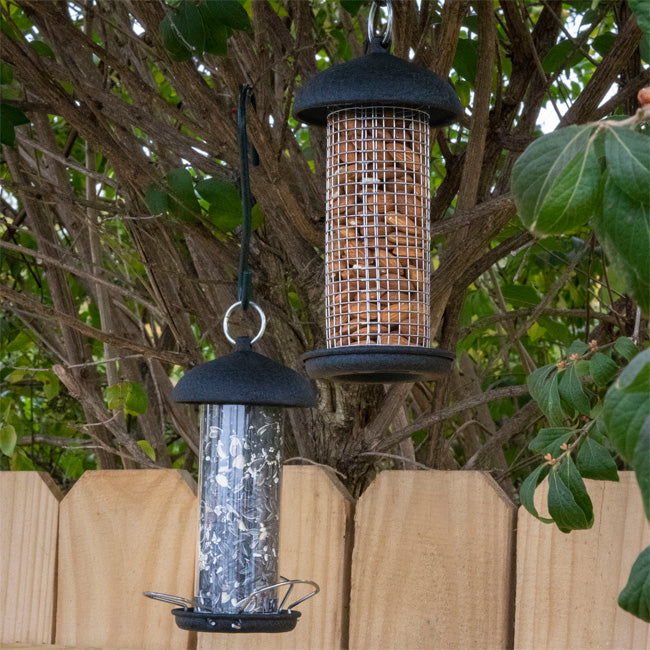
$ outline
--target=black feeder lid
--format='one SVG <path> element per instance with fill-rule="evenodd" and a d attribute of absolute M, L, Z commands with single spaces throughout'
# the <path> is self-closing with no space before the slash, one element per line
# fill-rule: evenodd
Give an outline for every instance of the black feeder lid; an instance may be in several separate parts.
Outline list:
<path fill-rule="evenodd" d="M 179 380 L 173 391 L 175 401 L 189 403 L 261 405 L 288 407 L 311 407 L 317 404 L 313 389 L 307 380 L 294 371 L 252 350 L 250 337 L 237 337 L 236 342 L 236 352 L 196 366 Z"/>
<path fill-rule="evenodd" d="M 414 382 L 435 379 L 447 374 L 456 355 L 448 351 L 437 348 L 429 348 L 413 346 L 375 345 L 345 346 L 308 352 L 302 356 L 307 373 L 311 378 L 342 382 L 371 383 Z"/>
<path fill-rule="evenodd" d="M 415 108 L 427 111 L 430 115 L 430 126 L 435 127 L 445 126 L 457 120 L 463 114 L 463 108 L 452 84 L 435 73 L 389 53 L 390 43 L 386 46 L 381 44 L 381 37 L 376 37 L 371 41 L 367 55 L 327 69 L 310 79 L 297 91 L 293 108 L 294 119 L 310 124 L 324 126 L 327 122 L 327 115 L 338 108 L 375 105 L 386 105 Z"/>
<path fill-rule="evenodd" d="M 211 613 L 197 612 L 192 609 L 185 609 L 180 608 L 171 610 L 180 629 L 196 632 L 247 633 L 274 633 L 287 632 L 294 629 L 301 614 L 299 611 L 289 610 L 283 610 L 273 613 L 216 614 Z"/>

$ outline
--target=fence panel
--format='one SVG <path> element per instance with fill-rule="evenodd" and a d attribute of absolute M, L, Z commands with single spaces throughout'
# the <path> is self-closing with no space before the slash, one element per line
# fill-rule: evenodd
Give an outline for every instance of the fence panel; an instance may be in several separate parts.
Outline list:
<path fill-rule="evenodd" d="M 357 505 L 352 571 L 350 647 L 387 650 L 393 648 L 505 648 L 510 642 L 512 600 L 511 577 L 515 507 L 490 477 L 480 472 L 406 471 L 384 471 L 361 497 Z"/>
<path fill-rule="evenodd" d="M 119 470 L 86 472 L 60 504 L 60 527 L 56 642 L 62 645 L 104 648 L 179 649 L 188 647 L 189 635 L 176 627 L 167 607 L 142 596 L 142 590 L 159 591 L 188 597 L 193 594 L 196 527 L 197 513 L 193 482 L 189 474 L 175 470 Z"/>
<path fill-rule="evenodd" d="M 300 467 L 286 466 L 283 471 L 279 558 L 281 574 L 291 578 L 312 579 L 320 585 L 321 593 L 296 608 L 302 613 L 294 632 L 278 634 L 249 634 L 243 635 L 199 634 L 198 650 L 234 649 L 277 650 L 337 649 L 343 647 L 347 636 L 347 605 L 349 586 L 349 555 L 351 551 L 349 529 L 352 501 L 349 495 L 332 473 L 317 467 Z M 298 586 L 294 591 L 297 597 L 307 592 Z"/>
<path fill-rule="evenodd" d="M 517 582 L 515 647 L 524 650 L 543 648 L 573 647 L 583 650 L 594 648 L 650 648 L 650 626 L 619 608 L 617 602 L 619 592 L 626 584 L 632 564 L 642 549 L 650 544 L 650 527 L 646 520 L 639 490 L 633 472 L 620 472 L 620 483 L 586 481 L 587 489 L 593 501 L 595 521 L 593 529 L 562 534 L 555 526 L 543 524 L 521 509 L 518 516 L 517 553 Z M 540 514 L 544 514 L 547 489 L 546 481 L 537 489 L 536 500 Z"/>
<path fill-rule="evenodd" d="M 197 635 L 199 649 L 337 649 L 348 645 L 348 591 L 351 603 L 348 646 L 353 648 L 506 648 L 514 641 L 516 649 L 559 648 L 650 648 L 650 626 L 619 609 L 616 599 L 639 552 L 650 543 L 650 533 L 633 473 L 621 472 L 621 483 L 587 482 L 596 517 L 595 528 L 566 535 L 520 511 L 517 518 L 514 507 L 489 477 L 478 472 L 383 472 L 357 503 L 355 531 L 351 526 L 352 499 L 328 471 L 311 467 L 287 467 L 284 474 L 280 555 L 281 572 L 289 577 L 312 578 L 322 586 L 321 594 L 299 607 L 303 615 L 294 632 L 276 635 Z M 193 591 L 197 506 L 188 474 L 171 470 L 87 472 L 63 501 L 47 477 L 34 472 L 0 472 L 0 648 L 27 648 L 53 641 L 53 617 L 56 609 L 56 647 L 187 650 L 195 646 L 197 639 L 177 629 L 166 605 L 145 599 L 140 592 L 146 588 L 190 597 Z M 516 617 L 512 611 L 513 527 L 518 520 Z M 60 519 L 58 574 L 56 579 L 57 511 Z"/>
<path fill-rule="evenodd" d="M 26 642 L 31 643 L 49 643 L 53 641 L 58 510 L 61 494 L 48 475 L 37 472 L 0 472 L 0 643 Z"/>

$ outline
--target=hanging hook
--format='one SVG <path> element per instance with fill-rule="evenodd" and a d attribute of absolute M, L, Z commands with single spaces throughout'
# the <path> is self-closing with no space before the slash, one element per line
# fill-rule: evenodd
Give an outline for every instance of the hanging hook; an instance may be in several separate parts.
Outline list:
<path fill-rule="evenodd" d="M 240 91 L 238 109 L 238 138 L 240 154 L 241 178 L 240 190 L 242 205 L 242 229 L 238 287 L 238 299 L 241 303 L 242 309 L 247 310 L 250 300 L 250 272 L 248 268 L 248 262 L 251 232 L 251 216 L 252 204 L 249 174 L 249 148 L 246 124 L 246 103 L 249 96 L 253 107 L 255 110 L 255 100 L 252 90 L 252 86 L 246 84 L 241 86 Z M 259 165 L 259 158 L 255 149 L 253 148 L 251 159 L 253 166 Z"/>
<path fill-rule="evenodd" d="M 368 42 L 371 43 L 376 38 L 381 38 L 381 44 L 384 48 L 389 47 L 392 41 L 393 21 L 393 13 L 391 0 L 373 0 L 370 8 L 368 20 Z M 386 22 L 383 33 L 381 33 L 375 36 L 375 18 L 377 10 L 381 6 L 385 6 L 387 14 Z"/>

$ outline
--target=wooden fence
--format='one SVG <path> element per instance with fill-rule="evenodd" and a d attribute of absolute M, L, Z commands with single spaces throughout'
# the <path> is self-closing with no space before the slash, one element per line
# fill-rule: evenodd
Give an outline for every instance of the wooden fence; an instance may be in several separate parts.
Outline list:
<path fill-rule="evenodd" d="M 489 476 L 479 472 L 385 471 L 355 504 L 334 476 L 316 467 L 286 467 L 283 484 L 280 558 L 282 575 L 313 579 L 320 584 L 322 593 L 298 607 L 303 612 L 295 632 L 275 635 L 193 635 L 177 629 L 167 605 L 144 598 L 141 591 L 152 590 L 187 596 L 193 593 L 196 522 L 195 485 L 187 473 L 173 470 L 87 471 L 63 500 L 46 475 L 29 472 L 0 472 L 0 648 L 49 647 L 155 649 L 272 649 L 509 648 L 650 648 L 650 626 L 617 608 L 617 596 L 638 553 L 650 542 L 650 532 L 633 474 L 622 472 L 620 483 L 588 482 L 596 519 L 594 529 L 565 535 L 517 510 Z"/>

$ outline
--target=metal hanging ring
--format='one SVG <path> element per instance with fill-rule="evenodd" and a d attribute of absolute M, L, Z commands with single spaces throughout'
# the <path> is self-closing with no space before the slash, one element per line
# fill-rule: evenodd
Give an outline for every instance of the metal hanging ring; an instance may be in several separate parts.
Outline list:
<path fill-rule="evenodd" d="M 387 19 L 381 42 L 383 46 L 387 46 L 392 40 L 393 14 L 391 0 L 373 0 L 370 8 L 368 20 L 368 41 L 371 42 L 375 36 L 375 17 L 378 7 L 385 5 L 387 12 Z"/>
<path fill-rule="evenodd" d="M 224 315 L 223 324 L 224 333 L 228 341 L 236 345 L 236 341 L 230 334 L 228 328 L 228 319 L 235 308 L 242 305 L 242 301 L 237 301 L 230 306 Z M 260 316 L 261 321 L 260 328 L 256 336 L 251 340 L 251 344 L 256 342 L 263 336 L 266 326 L 266 317 L 262 309 L 254 302 L 250 301 L 249 305 L 255 308 Z"/>

